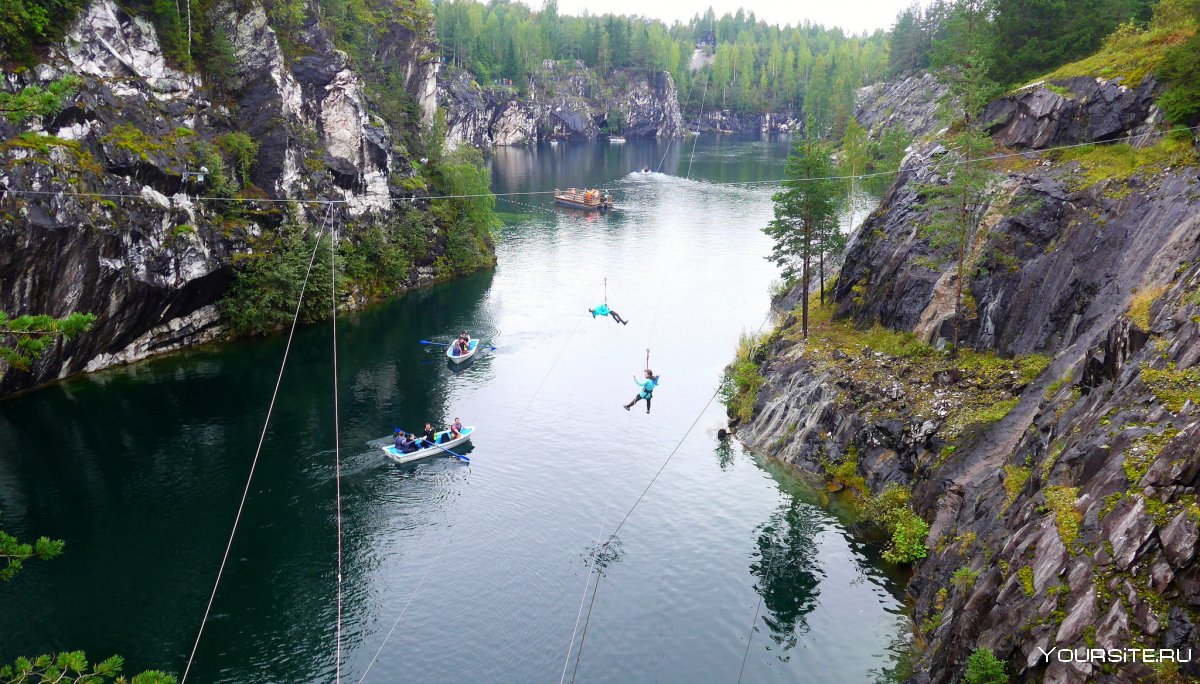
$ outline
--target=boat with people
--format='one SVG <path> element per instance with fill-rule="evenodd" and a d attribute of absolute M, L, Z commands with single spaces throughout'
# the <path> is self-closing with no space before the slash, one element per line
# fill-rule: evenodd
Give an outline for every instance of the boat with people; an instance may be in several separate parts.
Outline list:
<path fill-rule="evenodd" d="M 397 463 L 406 463 L 441 454 L 447 454 L 447 450 L 451 450 L 470 441 L 475 426 L 463 426 L 459 437 L 451 439 L 449 430 L 434 433 L 437 445 L 426 444 L 423 439 L 416 442 L 422 446 L 414 451 L 405 453 L 392 444 L 387 444 L 380 447 L 386 457 Z"/>
<path fill-rule="evenodd" d="M 605 213 L 613 208 L 613 202 L 612 197 L 596 189 L 584 190 L 570 188 L 565 191 L 554 189 L 554 200 L 555 204 L 583 210 Z"/>
<path fill-rule="evenodd" d="M 450 362 L 457 364 L 464 363 L 473 358 L 478 350 L 479 340 L 475 338 L 468 338 L 467 345 L 465 352 L 455 343 L 451 344 L 447 347 L 446 354 Z"/>

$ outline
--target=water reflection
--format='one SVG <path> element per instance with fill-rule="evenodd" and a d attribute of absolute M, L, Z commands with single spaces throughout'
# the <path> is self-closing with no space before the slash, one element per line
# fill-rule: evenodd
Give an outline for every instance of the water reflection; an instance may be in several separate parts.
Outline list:
<path fill-rule="evenodd" d="M 766 613 L 762 619 L 770 631 L 770 637 L 780 652 L 775 656 L 786 663 L 790 658 L 789 652 L 810 629 L 805 618 L 818 604 L 820 585 L 824 575 L 818 564 L 815 537 L 821 531 L 823 514 L 810 505 L 792 499 L 771 516 L 770 520 L 759 528 L 757 560 L 750 565 L 751 574 L 758 578 L 756 589 L 762 597 Z"/>

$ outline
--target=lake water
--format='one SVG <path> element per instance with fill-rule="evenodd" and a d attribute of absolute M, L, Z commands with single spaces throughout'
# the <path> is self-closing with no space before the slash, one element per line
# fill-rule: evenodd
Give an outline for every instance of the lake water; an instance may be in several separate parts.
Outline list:
<path fill-rule="evenodd" d="M 724 409 L 710 400 L 741 333 L 763 325 L 774 272 L 761 226 L 771 217 L 770 186 L 718 186 L 780 177 L 789 142 L 704 138 L 673 143 L 581 144 L 498 150 L 491 161 L 496 192 L 538 191 L 569 186 L 611 187 L 621 211 L 605 217 L 554 209 L 546 194 L 501 199 L 497 209 L 515 215 L 499 233 L 497 270 L 410 294 L 338 321 L 344 548 L 344 681 L 494 682 L 553 682 L 576 673 L 579 682 L 727 682 L 742 681 L 884 682 L 907 652 L 908 632 L 899 578 L 884 572 L 875 550 L 857 541 L 786 469 L 716 440 Z M 34 562 L 0 590 L 0 661 L 51 650 L 84 649 L 94 658 L 123 653 L 130 672 L 152 667 L 183 672 L 233 522 L 283 351 L 283 335 L 183 353 L 71 380 L 0 404 L 0 525 L 22 539 L 43 535 L 66 539 L 66 553 L 51 563 Z M 336 533 L 330 330 L 326 324 L 300 328 L 229 562 L 189 680 L 197 682 L 322 682 L 334 679 Z M 398 467 L 369 444 L 400 426 L 416 431 L 426 419 L 442 425 L 456 417 L 477 428 L 467 465 L 448 457 Z M 466 329 L 497 347 L 456 372 L 438 349 L 417 340 L 444 340 Z M 661 381 L 651 412 L 621 409 L 637 390 L 630 375 L 643 367 L 647 350 Z M 594 598 L 585 592 L 590 548 L 629 515 L 604 557 L 604 574 Z M 606 297 L 610 306 L 631 321 L 626 327 L 586 313 Z M 656 481 L 633 506 L 673 449 L 678 448 Z M 591 604 L 582 654 L 576 662 L 583 625 Z M 630 173 L 647 165 L 664 173 Z"/>

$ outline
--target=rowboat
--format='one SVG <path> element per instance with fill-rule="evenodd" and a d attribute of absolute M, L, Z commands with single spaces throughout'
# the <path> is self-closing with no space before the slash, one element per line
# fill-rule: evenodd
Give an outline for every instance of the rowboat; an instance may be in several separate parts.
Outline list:
<path fill-rule="evenodd" d="M 446 355 L 452 363 L 460 364 L 472 359 L 478 349 L 479 339 L 469 338 L 468 351 L 464 354 L 458 354 L 458 349 L 453 343 L 446 349 Z"/>
<path fill-rule="evenodd" d="M 566 191 L 554 190 L 554 200 L 556 204 L 573 208 L 604 213 L 612 208 L 612 197 L 597 190 L 579 190 L 575 188 L 570 188 Z"/>
<path fill-rule="evenodd" d="M 448 439 L 448 431 L 435 432 L 435 437 L 442 448 L 438 449 L 438 446 L 426 445 L 414 452 L 405 453 L 396 448 L 394 444 L 385 445 L 380 447 L 387 458 L 398 463 L 406 463 L 421 459 L 446 453 L 445 449 L 453 449 L 468 442 L 474 430 L 474 426 L 464 426 L 460 436 L 455 439 Z M 424 444 L 423 440 L 418 440 L 419 444 Z"/>
<path fill-rule="evenodd" d="M 625 138 L 621 136 L 610 136 L 608 139 L 610 143 L 617 144 L 626 142 Z"/>

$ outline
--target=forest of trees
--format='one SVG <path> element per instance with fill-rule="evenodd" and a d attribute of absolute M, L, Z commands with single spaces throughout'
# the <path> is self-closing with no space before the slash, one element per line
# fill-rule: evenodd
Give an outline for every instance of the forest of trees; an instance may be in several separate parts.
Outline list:
<path fill-rule="evenodd" d="M 849 36 L 840 31 L 807 24 L 782 27 L 769 25 L 743 10 L 717 18 L 711 9 L 686 23 L 676 22 L 669 26 L 660 21 L 611 15 L 559 16 L 555 0 L 549 0 L 539 13 L 520 3 L 497 0 L 486 5 L 472 0 L 453 0 L 437 4 L 436 23 L 444 59 L 473 73 L 484 86 L 496 79 L 511 79 L 515 86 L 523 89 L 544 60 L 578 60 L 603 72 L 619 68 L 669 71 L 675 79 L 686 114 L 694 117 L 702 106 L 745 112 L 796 110 L 808 102 L 805 114 L 825 136 L 840 136 L 853 112 L 855 90 L 884 76 L 888 66 L 886 33 Z M 703 46 L 705 61 L 701 70 L 689 69 L 697 46 Z"/>
<path fill-rule="evenodd" d="M 1150 20 L 1156 0 L 989 0 L 980 7 L 986 26 L 980 33 L 987 35 L 986 48 L 991 63 L 989 77 L 1002 85 L 1016 85 L 1046 73 L 1055 67 L 1084 57 L 1099 49 L 1105 38 L 1123 23 L 1130 22 L 1143 26 Z M 934 0 L 925 4 L 915 2 L 898 16 L 890 35 L 889 74 L 894 75 L 934 66 L 936 45 L 945 39 L 957 6 L 964 4 L 961 0 Z"/>

